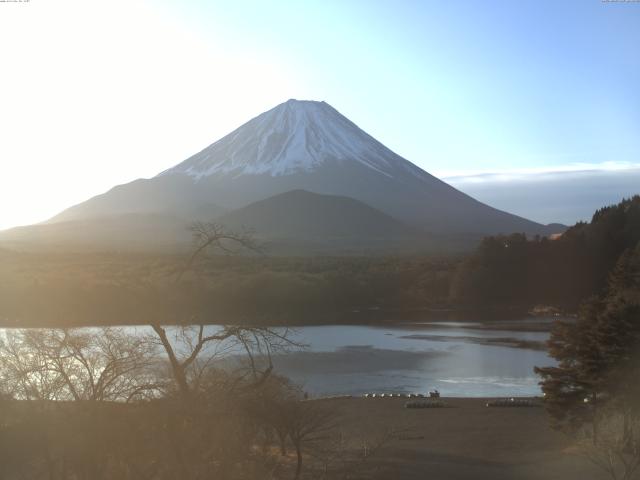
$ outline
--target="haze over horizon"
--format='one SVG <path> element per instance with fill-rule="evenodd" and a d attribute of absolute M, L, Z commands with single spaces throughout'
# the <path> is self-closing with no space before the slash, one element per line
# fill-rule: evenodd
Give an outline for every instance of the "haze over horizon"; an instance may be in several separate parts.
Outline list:
<path fill-rule="evenodd" d="M 0 229 L 45 220 L 67 207 L 139 177 L 151 177 L 189 157 L 253 117 L 290 98 L 325 100 L 399 155 L 481 201 L 541 223 L 586 221 L 594 209 L 638 192 L 640 173 L 639 99 L 640 60 L 635 49 L 640 42 L 639 5 L 601 2 L 520 2 L 517 6 L 496 2 L 417 3 L 311 2 L 302 7 L 289 1 L 266 5 L 255 2 L 88 2 L 70 1 L 50 3 L 33 2 L 0 4 L 0 38 L 8 47 L 1 55 L 7 73 L 0 79 L 2 175 L 0 179 L 0 201 L 11 207 L 0 214 Z"/>

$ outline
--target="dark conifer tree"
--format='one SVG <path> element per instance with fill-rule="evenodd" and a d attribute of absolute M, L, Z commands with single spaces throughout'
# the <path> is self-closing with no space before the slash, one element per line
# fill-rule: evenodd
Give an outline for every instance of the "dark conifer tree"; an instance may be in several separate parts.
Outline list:
<path fill-rule="evenodd" d="M 640 196 L 636 196 L 596 211 L 590 223 L 579 222 L 555 240 L 540 238 L 527 239 L 524 235 L 499 236 L 486 238 L 472 255 L 460 264 L 452 280 L 450 295 L 453 302 L 487 306 L 508 306 L 531 307 L 537 304 L 552 305 L 575 311 L 584 300 L 594 295 L 599 295 L 607 286 L 607 279 L 622 253 L 628 249 L 633 249 L 640 240 Z"/>
<path fill-rule="evenodd" d="M 577 322 L 559 322 L 552 332 L 548 345 L 550 355 L 558 361 L 558 366 L 535 369 L 542 378 L 541 386 L 545 396 L 545 404 L 552 418 L 553 426 L 570 432 L 587 423 L 592 423 L 596 434 L 598 414 L 604 407 L 612 406 L 634 414 L 640 413 L 640 243 L 633 251 L 629 250 L 622 255 L 609 279 L 607 290 L 601 298 L 593 298 L 582 306 Z"/>

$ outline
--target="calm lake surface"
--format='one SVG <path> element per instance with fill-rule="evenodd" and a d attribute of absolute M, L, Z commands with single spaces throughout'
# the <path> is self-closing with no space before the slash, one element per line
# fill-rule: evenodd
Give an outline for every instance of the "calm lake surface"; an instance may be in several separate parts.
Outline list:
<path fill-rule="evenodd" d="M 437 387 L 443 396 L 462 396 L 491 397 L 540 395 L 539 380 L 533 372 L 533 367 L 553 365 L 554 361 L 543 351 L 530 348 L 517 348 L 518 341 L 543 342 L 548 338 L 548 332 L 530 332 L 503 330 L 486 330 L 474 328 L 472 323 L 436 322 L 413 327 L 397 328 L 362 326 L 322 326 L 297 328 L 295 338 L 309 345 L 305 351 L 277 357 L 274 362 L 276 369 L 301 385 L 312 395 L 359 395 L 370 392 L 391 393 L 426 392 Z M 513 346 L 504 346 L 502 339 L 514 339 Z"/>
<path fill-rule="evenodd" d="M 487 325 L 479 323 L 449 322 L 427 322 L 403 327 L 349 326 L 311 326 L 294 328 L 293 338 L 307 347 L 303 349 L 273 356 L 275 371 L 290 378 L 313 396 L 330 395 L 361 395 L 365 393 L 424 393 L 436 388 L 445 396 L 484 397 L 533 396 L 541 394 L 538 384 L 539 379 L 533 373 L 534 366 L 546 366 L 555 364 L 539 346 L 550 335 L 545 331 L 516 331 L 507 329 L 517 322 L 507 322 L 504 330 L 497 330 L 495 322 L 490 329 L 478 328 Z M 152 333 L 150 327 L 123 327 L 132 335 Z M 220 326 L 208 326 L 205 331 L 213 333 Z M 229 349 L 222 357 L 240 353 Z"/>

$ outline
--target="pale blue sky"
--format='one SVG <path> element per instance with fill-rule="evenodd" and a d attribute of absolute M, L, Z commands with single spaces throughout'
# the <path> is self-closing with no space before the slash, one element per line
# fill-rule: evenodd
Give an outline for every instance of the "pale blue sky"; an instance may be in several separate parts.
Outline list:
<path fill-rule="evenodd" d="M 634 193 L 634 178 L 640 179 L 640 3 L 591 0 L 291 1 L 117 0 L 109 1 L 63 0 L 52 2 L 33 0 L 28 3 L 0 3 L 0 60 L 4 68 L 0 81 L 0 163 L 0 202 L 15 208 L 0 210 L 0 228 L 44 220 L 70 205 L 139 177 L 150 177 L 188 157 L 256 115 L 290 98 L 325 100 L 398 154 L 489 203 L 543 222 L 579 220 L 600 203 Z M 571 189 L 583 188 L 579 195 L 566 200 L 566 184 L 548 181 L 553 173 L 577 170 L 595 171 L 588 183 L 571 182 Z M 530 203 L 510 201 L 513 190 L 527 184 L 532 196 L 543 180 L 547 195 Z M 557 202 L 580 204 L 581 209 L 553 209 Z M 552 186 L 565 197 L 549 193 Z M 612 183 L 612 175 L 626 179 Z"/>
<path fill-rule="evenodd" d="M 277 59 L 304 78 L 300 90 L 312 98 L 326 100 L 396 151 L 429 170 L 484 170 L 498 168 L 553 166 L 576 162 L 640 161 L 640 4 L 605 3 L 594 0 L 568 1 L 382 1 L 228 2 L 190 1 L 164 5 L 213 42 L 222 40 L 224 47 L 240 53 L 249 50 Z"/>

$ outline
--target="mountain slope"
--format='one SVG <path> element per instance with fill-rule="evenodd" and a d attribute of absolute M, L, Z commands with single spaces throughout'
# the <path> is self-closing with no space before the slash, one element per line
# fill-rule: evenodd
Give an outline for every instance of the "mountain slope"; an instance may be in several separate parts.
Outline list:
<path fill-rule="evenodd" d="M 477 201 L 439 180 L 393 152 L 367 134 L 325 102 L 290 100 L 258 116 L 190 158 L 153 178 L 122 185 L 63 212 L 49 221 L 54 222 L 126 213 L 157 213 L 182 216 L 186 218 L 202 218 L 212 204 L 228 209 L 236 209 L 281 193 L 301 189 L 316 193 L 351 197 L 415 227 L 441 234 L 487 234 L 519 232 L 545 234 L 554 233 L 544 226 L 490 207 Z"/>
<path fill-rule="evenodd" d="M 270 197 L 210 219 L 224 226 L 226 230 L 239 233 L 250 231 L 268 255 L 328 254 L 333 255 L 394 253 L 455 252 L 473 247 L 475 243 L 468 238 L 442 238 L 408 226 L 390 216 L 363 203 L 348 197 L 318 194 L 301 190 L 295 190 Z M 146 213 L 137 213 L 95 217 L 13 228 L 0 233 L 0 244 L 21 250 L 42 249 L 58 251 L 67 249 L 95 251 L 111 250 L 145 252 L 187 252 L 193 247 L 192 234 L 189 228 L 192 222 L 183 217 Z"/>
<path fill-rule="evenodd" d="M 191 237 L 188 229 L 190 222 L 177 216 L 156 214 L 130 213 L 63 221 L 52 223 L 18 227 L 0 232 L 0 243 L 4 246 L 21 250 L 41 249 L 54 250 L 100 250 L 172 252 L 179 250 L 186 251 L 190 248 Z"/>

